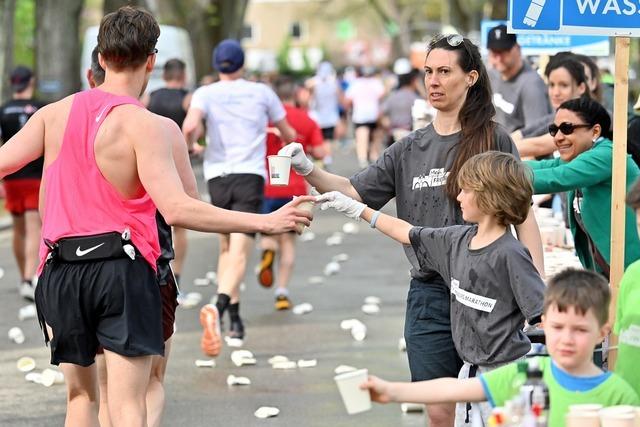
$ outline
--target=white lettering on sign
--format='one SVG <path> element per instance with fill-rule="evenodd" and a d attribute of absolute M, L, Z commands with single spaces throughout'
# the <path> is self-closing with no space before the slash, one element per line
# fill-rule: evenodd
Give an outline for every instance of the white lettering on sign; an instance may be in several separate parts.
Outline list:
<path fill-rule="evenodd" d="M 605 15 L 610 13 L 614 13 L 618 16 L 623 14 L 629 16 L 640 13 L 640 7 L 631 0 L 621 0 L 625 7 L 621 9 L 619 0 L 606 0 L 606 3 L 602 0 L 576 0 L 576 4 L 581 15 L 584 15 L 588 8 L 590 14 L 594 15 L 599 14 Z M 601 5 L 602 5 L 602 9 L 600 10 Z"/>
<path fill-rule="evenodd" d="M 480 311 L 491 313 L 495 306 L 497 300 L 482 296 L 460 289 L 458 280 L 451 278 L 451 293 L 455 296 L 457 301 L 464 305 Z"/>

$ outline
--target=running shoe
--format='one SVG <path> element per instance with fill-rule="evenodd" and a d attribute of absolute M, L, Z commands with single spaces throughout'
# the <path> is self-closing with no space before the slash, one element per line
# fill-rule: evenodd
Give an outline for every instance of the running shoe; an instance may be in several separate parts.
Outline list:
<path fill-rule="evenodd" d="M 200 322 L 203 328 L 203 334 L 201 340 L 201 349 L 207 356 L 214 357 L 220 353 L 222 347 L 222 343 L 218 310 L 215 305 L 207 304 L 200 309 Z"/>
<path fill-rule="evenodd" d="M 258 273 L 258 281 L 262 286 L 266 288 L 270 288 L 273 284 L 274 280 L 274 276 L 273 267 L 275 255 L 275 251 L 267 249 L 262 252 L 261 262 L 260 263 Z"/>
<path fill-rule="evenodd" d="M 279 311 L 283 310 L 287 310 L 291 308 L 291 302 L 287 296 L 285 295 L 277 295 L 275 301 L 275 309 Z"/>
<path fill-rule="evenodd" d="M 33 302 L 35 299 L 35 288 L 30 281 L 23 281 L 19 286 L 19 294 L 25 299 Z"/>
<path fill-rule="evenodd" d="M 245 334 L 244 330 L 244 326 L 242 321 L 238 316 L 237 320 L 231 320 L 229 327 L 229 331 L 227 335 L 231 338 L 241 339 L 240 340 L 244 339 Z"/>

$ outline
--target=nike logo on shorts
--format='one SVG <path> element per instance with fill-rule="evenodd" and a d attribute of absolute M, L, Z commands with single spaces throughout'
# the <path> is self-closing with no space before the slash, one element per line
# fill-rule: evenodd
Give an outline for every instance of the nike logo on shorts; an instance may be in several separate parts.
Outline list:
<path fill-rule="evenodd" d="M 82 250 L 79 245 L 76 250 L 76 256 L 81 257 L 91 252 L 104 245 L 106 243 L 102 243 L 100 244 L 84 250 Z"/>

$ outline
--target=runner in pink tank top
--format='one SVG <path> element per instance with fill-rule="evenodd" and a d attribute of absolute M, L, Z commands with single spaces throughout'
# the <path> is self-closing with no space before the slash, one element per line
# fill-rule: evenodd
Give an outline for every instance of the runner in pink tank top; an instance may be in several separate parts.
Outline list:
<path fill-rule="evenodd" d="M 65 425 L 98 425 L 95 356 L 98 345 L 104 346 L 108 377 L 108 408 L 113 426 L 147 426 L 145 395 L 154 355 L 163 354 L 160 295 L 154 269 L 158 251 L 157 232 L 154 217 L 156 206 L 168 224 L 201 231 L 224 233 L 261 233 L 276 234 L 294 230 L 298 223 L 310 225 L 311 214 L 298 209 L 296 205 L 314 198 L 301 197 L 272 214 L 264 215 L 226 211 L 190 197 L 185 193 L 176 164 L 188 164 L 188 158 L 173 159 L 181 151 L 172 149 L 185 141 L 177 125 L 140 107 L 136 100 L 144 91 L 154 65 L 159 26 L 150 13 L 127 6 L 103 17 L 98 36 L 99 61 L 106 71 L 105 83 L 97 90 L 79 93 L 41 108 L 18 133 L 0 148 L 0 179 L 44 153 L 46 170 L 41 191 L 45 196 L 42 207 L 46 245 L 42 250 L 43 262 L 36 292 L 36 307 L 46 340 L 50 340 L 52 363 L 60 365 L 66 379 L 68 400 Z M 216 306 L 207 305 L 201 320 L 205 328 L 204 336 L 220 343 Z"/>
<path fill-rule="evenodd" d="M 98 129 L 113 108 L 125 104 L 133 104 L 144 108 L 137 99 L 115 95 L 96 89 L 75 94 L 58 158 L 45 169 L 46 187 L 44 205 L 45 216 L 43 221 L 42 240 L 40 251 L 40 263 L 38 274 L 42 271 L 49 249 L 44 241 L 56 242 L 63 237 L 83 236 L 111 232 L 123 233 L 127 228 L 131 233 L 131 240 L 140 253 L 153 269 L 156 270 L 156 261 L 160 252 L 155 218 L 156 206 L 146 192 L 141 196 L 133 199 L 124 199 L 103 176 L 96 162 L 94 151 L 94 143 Z"/>

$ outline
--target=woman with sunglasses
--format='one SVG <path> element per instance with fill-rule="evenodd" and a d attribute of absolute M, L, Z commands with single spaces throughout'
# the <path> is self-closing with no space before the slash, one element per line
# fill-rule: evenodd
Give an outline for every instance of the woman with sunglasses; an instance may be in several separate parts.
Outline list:
<path fill-rule="evenodd" d="M 522 157 L 542 157 L 551 154 L 555 149 L 554 139 L 548 134 L 548 124 L 554 120 L 556 110 L 563 102 L 583 96 L 590 96 L 590 93 L 584 67 L 571 53 L 553 56 L 545 69 L 549 99 L 554 111 L 550 115 L 534 120 L 531 124 L 520 130 L 516 131 L 511 135 Z"/>
<path fill-rule="evenodd" d="M 314 167 L 304 154 L 301 145 L 293 143 L 283 148 L 279 153 L 292 156 L 292 167 L 320 192 L 336 190 L 377 210 L 395 197 L 398 217 L 416 225 L 435 227 L 463 224 L 462 214 L 456 198 L 460 190 L 457 186 L 458 172 L 468 158 L 491 149 L 517 154 L 516 149 L 507 133 L 492 120 L 495 114 L 489 80 L 477 47 L 468 40 L 458 35 L 436 37 L 429 43 L 425 63 L 425 83 L 430 103 L 437 111 L 434 121 L 426 127 L 415 131 L 390 146 L 377 161 L 349 179 Z M 405 252 L 413 267 L 411 272 L 412 278 L 408 295 L 404 333 L 412 381 L 457 376 L 462 364 L 455 349 L 451 334 L 449 307 L 449 292 L 443 278 L 433 271 L 421 269 L 411 246 L 406 246 Z M 525 223 L 517 227 L 519 235 L 531 253 L 539 271 L 543 271 L 542 250 L 539 231 L 531 212 Z M 452 426 L 455 415 L 455 405 L 451 404 L 427 405 L 429 426 Z"/>
<path fill-rule="evenodd" d="M 598 271 L 608 278 L 610 258 L 610 221 L 612 162 L 612 142 L 609 138 L 610 134 L 611 119 L 605 108 L 594 100 L 584 97 L 563 102 L 557 110 L 554 122 L 549 127 L 549 132 L 561 157 L 551 160 L 533 161 L 527 162 L 533 171 L 535 194 L 543 194 L 568 191 L 568 209 L 569 225 L 574 238 L 576 251 L 583 267 Z M 627 206 L 625 225 L 625 268 L 631 263 L 640 258 L 640 241 L 637 236 L 634 212 Z M 627 189 L 636 181 L 640 173 L 638 168 L 631 158 L 627 156 L 627 172 L 626 181 Z"/>

